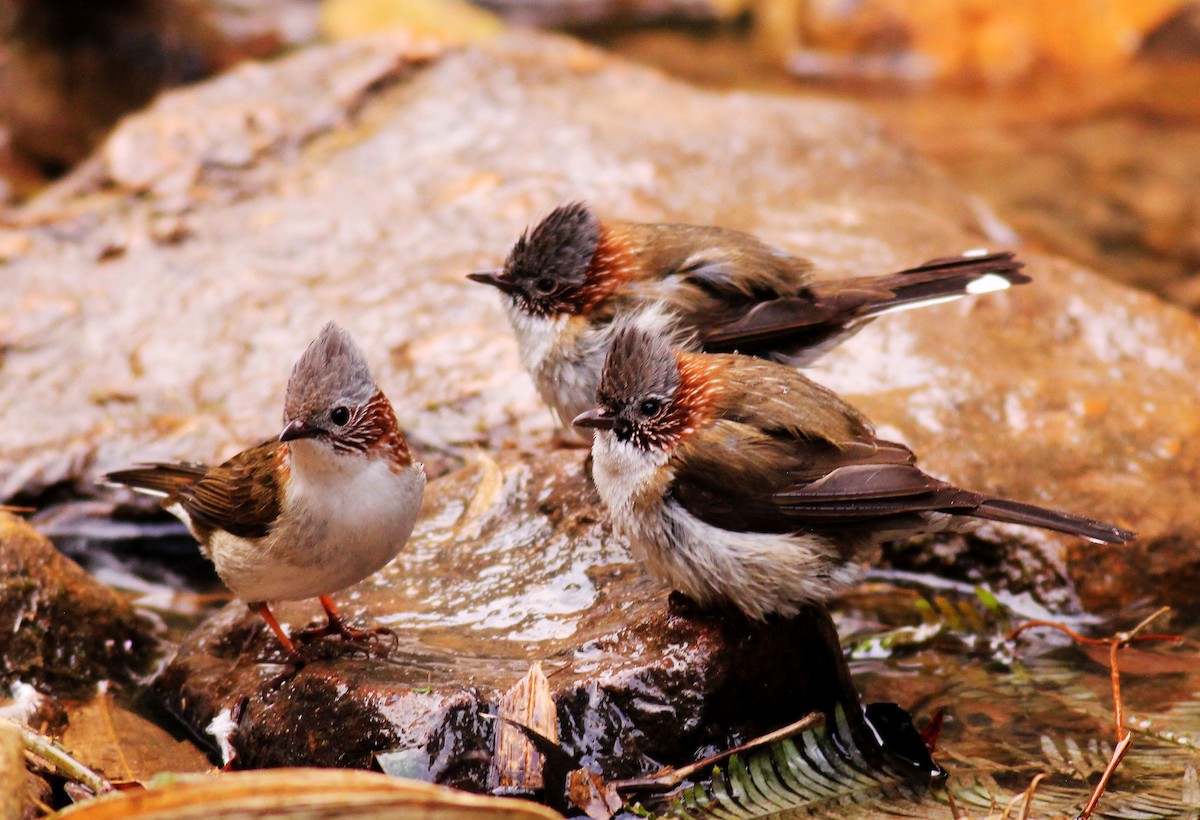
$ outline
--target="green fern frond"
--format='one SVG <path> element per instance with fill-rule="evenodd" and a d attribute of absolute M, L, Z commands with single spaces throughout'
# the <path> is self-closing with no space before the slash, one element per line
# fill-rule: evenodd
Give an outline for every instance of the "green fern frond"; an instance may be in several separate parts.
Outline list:
<path fill-rule="evenodd" d="M 866 753 L 859 746 L 842 710 L 838 710 L 834 727 L 819 726 L 746 755 L 731 757 L 725 770 L 715 766 L 708 781 L 682 790 L 662 816 L 682 818 L 735 818 L 797 816 L 827 813 L 853 806 L 863 807 L 890 802 L 913 809 L 928 789 L 930 780 L 914 776 L 914 768 L 880 754 L 876 749 Z M 875 757 L 885 758 L 877 763 Z"/>

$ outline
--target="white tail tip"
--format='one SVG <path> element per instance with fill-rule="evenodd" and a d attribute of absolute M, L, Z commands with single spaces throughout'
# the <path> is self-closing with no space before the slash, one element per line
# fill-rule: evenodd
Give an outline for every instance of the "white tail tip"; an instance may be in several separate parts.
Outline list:
<path fill-rule="evenodd" d="M 976 295 L 1000 291 L 1010 288 L 1012 283 L 1008 279 L 998 274 L 990 273 L 968 283 L 965 289 L 968 294 Z"/>

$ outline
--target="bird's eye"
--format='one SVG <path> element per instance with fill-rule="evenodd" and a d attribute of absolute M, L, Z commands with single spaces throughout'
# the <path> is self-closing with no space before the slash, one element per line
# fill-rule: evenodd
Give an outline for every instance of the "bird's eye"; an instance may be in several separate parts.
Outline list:
<path fill-rule="evenodd" d="M 639 406 L 639 410 L 642 416 L 649 417 L 655 415 L 662 409 L 662 403 L 659 399 L 653 398 L 643 400 Z"/>
<path fill-rule="evenodd" d="M 548 277 L 541 277 L 534 282 L 534 286 L 538 293 L 543 294 L 543 295 L 552 293 L 557 288 L 557 283 L 555 279 Z"/>
<path fill-rule="evenodd" d="M 339 406 L 334 408 L 330 413 L 330 420 L 335 424 L 339 426 L 343 426 L 349 421 L 350 415 L 350 411 L 345 406 Z"/>

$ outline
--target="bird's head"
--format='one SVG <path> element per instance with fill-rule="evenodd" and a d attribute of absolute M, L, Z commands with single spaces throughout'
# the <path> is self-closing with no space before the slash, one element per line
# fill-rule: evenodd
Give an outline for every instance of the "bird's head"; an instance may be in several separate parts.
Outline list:
<path fill-rule="evenodd" d="M 575 315 L 585 310 L 589 302 L 589 270 L 600 245 L 601 227 L 599 219 L 585 203 L 576 202 L 559 206 L 533 228 L 523 233 L 511 250 L 502 269 L 470 273 L 468 278 L 497 288 L 507 295 L 515 308 L 532 316 L 549 317 L 564 314 Z"/>

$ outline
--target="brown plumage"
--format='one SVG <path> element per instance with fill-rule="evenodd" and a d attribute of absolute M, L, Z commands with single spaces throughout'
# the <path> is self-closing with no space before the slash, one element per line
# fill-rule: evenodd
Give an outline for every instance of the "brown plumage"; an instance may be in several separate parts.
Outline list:
<path fill-rule="evenodd" d="M 336 633 L 347 639 L 374 636 L 374 632 L 349 628 L 340 618 L 329 594 L 351 585 L 386 565 L 406 542 L 419 511 L 424 484 L 423 466 L 413 461 L 388 400 L 375 384 L 363 355 L 346 332 L 331 321 L 293 366 L 284 403 L 283 428 L 278 438 L 243 451 L 215 468 L 196 464 L 149 464 L 106 474 L 105 481 L 162 497 L 163 506 L 187 525 L 227 586 L 265 619 L 289 654 L 296 651 L 291 639 L 273 617 L 268 601 L 319 598 L 328 616 L 328 626 L 302 633 L 310 637 Z"/>
<path fill-rule="evenodd" d="M 798 365 L 809 362 L 880 314 L 1029 282 L 1011 252 L 938 259 L 899 273 L 844 280 L 816 280 L 811 263 L 740 231 L 712 226 L 640 223 L 601 219 L 583 202 L 561 206 L 516 241 L 501 270 L 470 273 L 471 279 L 495 286 L 507 295 L 506 307 L 521 348 L 522 359 L 544 399 L 566 423 L 590 403 L 616 322 L 641 315 L 644 329 L 673 332 L 703 351 L 738 351 Z"/>
<path fill-rule="evenodd" d="M 104 478 L 110 483 L 133 487 L 148 492 L 162 494 L 164 507 L 180 506 L 186 514 L 203 547 L 212 532 L 219 529 L 243 538 L 261 538 L 267 535 L 280 513 L 280 479 L 287 471 L 286 446 L 274 439 L 253 448 L 243 451 L 216 467 L 193 464 L 156 463 L 109 473 Z"/>
<path fill-rule="evenodd" d="M 669 340 L 630 327 L 619 330 L 605 365 L 596 408 L 581 415 L 575 423 L 598 431 L 593 444 L 593 477 L 618 529 L 630 539 L 635 553 L 661 578 L 702 603 L 729 600 L 753 618 L 776 612 L 790 616 L 802 604 L 821 600 L 853 577 L 847 561 L 879 542 L 962 525 L 973 517 L 1050 529 L 1104 543 L 1127 543 L 1135 534 L 1116 525 L 956 487 L 921 471 L 912 452 L 902 444 L 877 438 L 869 420 L 839 397 L 784 365 L 733 354 L 697 354 L 673 350 Z"/>

